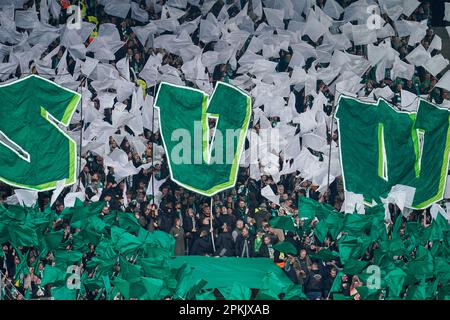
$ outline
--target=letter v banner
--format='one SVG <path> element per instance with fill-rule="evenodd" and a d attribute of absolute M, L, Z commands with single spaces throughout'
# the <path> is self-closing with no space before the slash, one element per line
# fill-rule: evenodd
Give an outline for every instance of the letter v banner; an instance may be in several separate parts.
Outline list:
<path fill-rule="evenodd" d="M 160 129 L 172 180 L 185 188 L 207 196 L 211 196 L 219 192 L 234 186 L 236 182 L 240 159 L 242 154 L 250 120 L 251 112 L 251 98 L 246 93 L 235 87 L 226 83 L 218 82 L 211 97 L 199 90 L 161 82 L 155 101 L 155 107 L 159 111 Z M 211 118 L 216 119 L 216 126 L 210 130 L 209 122 Z"/>
<path fill-rule="evenodd" d="M 394 185 L 405 185 L 416 189 L 412 205 L 412 209 L 423 209 L 442 199 L 444 194 L 448 172 L 450 145 L 450 110 L 439 107 L 420 98 L 417 112 L 398 111 L 384 99 L 379 99 L 376 103 L 363 102 L 353 98 L 341 96 L 338 102 L 336 113 L 338 124 L 341 163 L 345 190 L 353 193 L 362 194 L 369 205 L 373 200 L 380 204 L 380 197 L 385 198 Z"/>
<path fill-rule="evenodd" d="M 0 94 L 2 101 L 0 108 L 0 180 L 15 187 L 41 191 L 55 189 L 58 181 L 63 181 L 65 186 L 75 183 L 76 179 L 76 165 L 77 153 L 75 141 L 62 130 L 57 125 L 68 126 L 81 97 L 78 93 L 60 86 L 48 80 L 35 75 L 32 75 L 13 82 L 0 85 Z"/>

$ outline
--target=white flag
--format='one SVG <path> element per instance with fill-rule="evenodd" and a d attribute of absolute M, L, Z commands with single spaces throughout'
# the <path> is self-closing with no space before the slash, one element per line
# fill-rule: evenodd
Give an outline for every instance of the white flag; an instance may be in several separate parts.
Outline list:
<path fill-rule="evenodd" d="M 438 83 L 437 82 L 436 87 L 444 89 L 448 91 L 450 91 L 450 71 L 447 71 L 440 79 Z"/>
<path fill-rule="evenodd" d="M 450 3 L 446 2 L 445 4 L 445 8 L 444 21 L 449 21 L 450 23 Z"/>
<path fill-rule="evenodd" d="M 280 205 L 280 196 L 275 194 L 272 189 L 268 184 L 267 186 L 262 189 L 261 190 L 261 195 L 270 201 L 278 205 Z"/>
<path fill-rule="evenodd" d="M 28 207 L 33 207 L 36 202 L 38 198 L 38 191 L 27 190 L 23 189 L 16 189 L 15 192 L 19 204 Z"/>
<path fill-rule="evenodd" d="M 139 4 L 135 2 L 131 2 L 131 18 L 140 22 L 145 23 L 149 21 L 149 16 L 147 11 L 141 8 L 140 8 Z"/>
<path fill-rule="evenodd" d="M 446 59 L 441 55 L 443 54 L 440 54 L 433 57 L 425 63 L 424 68 L 428 71 L 435 77 L 448 66 L 449 62 L 450 61 Z"/>

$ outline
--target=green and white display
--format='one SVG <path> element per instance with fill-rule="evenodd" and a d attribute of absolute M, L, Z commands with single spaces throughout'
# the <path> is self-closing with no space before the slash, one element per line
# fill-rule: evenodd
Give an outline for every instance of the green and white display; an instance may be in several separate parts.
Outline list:
<path fill-rule="evenodd" d="M 336 112 L 336 117 L 338 122 L 340 153 L 344 184 L 344 190 L 363 195 L 368 204 L 374 201 L 380 204 L 380 197 L 385 198 L 394 185 L 405 185 L 416 189 L 412 205 L 413 209 L 422 209 L 427 207 L 443 198 L 448 171 L 450 146 L 450 111 L 439 107 L 425 100 L 420 99 L 417 112 L 406 112 L 397 110 L 382 98 L 375 103 L 363 102 L 353 98 L 341 96 L 339 100 Z"/>
<path fill-rule="evenodd" d="M 77 154 L 75 141 L 59 128 L 58 123 L 67 127 L 81 97 L 78 93 L 60 86 L 36 75 L 32 75 L 10 83 L 0 85 L 0 93 L 2 100 L 0 111 L 0 180 L 17 187 L 40 191 L 54 189 L 59 181 L 64 181 L 64 185 L 70 185 L 76 182 L 76 164 Z"/>
<path fill-rule="evenodd" d="M 159 110 L 160 128 L 172 180 L 185 188 L 207 196 L 211 196 L 219 192 L 234 186 L 236 182 L 240 159 L 242 154 L 251 114 L 251 98 L 239 89 L 231 85 L 222 82 L 218 82 L 211 97 L 199 90 L 162 82 L 155 100 L 155 107 Z M 211 117 L 217 119 L 214 137 L 210 144 L 208 121 Z"/>

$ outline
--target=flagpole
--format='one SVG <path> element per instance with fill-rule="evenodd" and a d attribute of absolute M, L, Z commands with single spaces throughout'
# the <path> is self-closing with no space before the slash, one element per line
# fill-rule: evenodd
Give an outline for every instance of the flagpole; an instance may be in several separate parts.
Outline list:
<path fill-rule="evenodd" d="M 335 104 L 333 101 L 333 105 L 331 119 L 330 140 L 329 153 L 328 165 L 327 184 L 327 193 L 329 193 L 330 184 L 330 180 L 331 162 L 331 154 L 332 150 L 333 134 L 334 125 L 335 109 Z"/>
<path fill-rule="evenodd" d="M 216 251 L 216 250 L 214 238 L 214 233 L 212 221 L 213 219 L 213 199 L 214 198 L 210 197 L 210 204 L 211 202 L 210 209 L 210 229 L 211 237 L 213 248 L 214 254 Z"/>
<path fill-rule="evenodd" d="M 79 190 L 81 181 L 79 174 L 80 173 L 82 172 L 81 163 L 82 156 L 81 158 L 82 150 L 83 130 L 84 126 L 83 117 L 83 84 L 80 85 L 81 91 L 81 95 L 80 114 L 80 120 L 81 124 L 80 133 L 79 148 L 79 152 L 78 169 L 79 173 L 77 173 L 78 177 L 78 182 L 77 191 Z M 83 81 L 81 82 L 86 81 L 86 77 L 84 77 Z"/>
<path fill-rule="evenodd" d="M 153 172 L 154 172 L 154 156 L 155 152 L 154 147 L 155 142 L 152 142 L 152 158 L 151 156 L 152 162 L 152 173 L 151 173 L 153 178 L 152 181 L 152 204 L 155 204 L 155 194 L 154 189 L 155 185 L 154 184 L 155 176 Z M 155 110 L 152 105 L 152 134 L 154 138 L 154 126 Z M 156 84 L 154 85 L 153 94 L 153 98 L 156 99 Z"/>

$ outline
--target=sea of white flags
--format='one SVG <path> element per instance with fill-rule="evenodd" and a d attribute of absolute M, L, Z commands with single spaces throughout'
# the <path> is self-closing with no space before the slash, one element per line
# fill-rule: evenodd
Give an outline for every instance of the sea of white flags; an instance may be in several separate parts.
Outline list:
<path fill-rule="evenodd" d="M 372 66 L 378 65 L 377 80 L 384 79 L 384 68 L 392 68 L 391 77 L 413 78 L 415 66 L 422 66 L 436 77 L 450 63 L 441 55 L 431 57 L 430 53 L 433 48 L 441 50 L 442 40 L 436 35 L 428 51 L 420 44 L 402 61 L 390 42 L 390 35 L 409 36 L 409 45 L 417 45 L 426 35 L 427 21 L 414 22 L 400 19 L 401 13 L 409 17 L 420 4 L 418 0 L 360 0 L 343 9 L 335 0 L 327 0 L 323 10 L 311 0 L 255 0 L 241 8 L 240 0 L 224 5 L 217 17 L 210 12 L 217 0 L 205 0 L 200 7 L 202 16 L 180 25 L 179 18 L 186 13 L 187 4 L 199 5 L 200 0 L 168 0 L 164 6 L 155 0 L 147 0 L 161 16 L 161 20 L 149 20 L 148 13 L 131 0 L 100 0 L 108 15 L 125 18 L 131 10 L 131 17 L 145 25 L 132 28 L 140 43 L 147 47 L 162 48 L 184 59 L 181 71 L 164 63 L 162 55 L 158 54 L 149 57 L 139 75 L 150 87 L 162 81 L 183 85 L 183 78 L 193 82 L 202 90 L 210 94 L 213 89 L 208 76 L 218 64 L 228 63 L 238 73 L 231 83 L 250 93 L 253 98 L 254 125 L 259 123 L 260 130 L 250 129 L 248 135 L 251 148 L 246 150 L 241 159 L 241 166 L 250 168 L 250 176 L 258 181 L 264 175 L 271 175 L 276 183 L 284 175 L 299 172 L 299 176 L 319 186 L 319 191 L 325 191 L 328 183 L 328 164 L 331 160 L 330 183 L 341 174 L 338 144 L 333 141 L 330 146 L 327 141 L 327 133 L 338 125 L 322 109 L 328 102 L 324 95 L 316 90 L 316 80 L 322 80 L 337 98 L 342 94 L 364 97 L 362 76 Z M 144 94 L 130 79 L 129 59 L 122 59 L 114 65 L 108 63 L 124 44 L 115 25 L 107 23 L 100 25 L 97 38 L 86 47 L 85 42 L 95 27 L 94 23 L 83 22 L 80 30 L 72 30 L 63 24 L 57 27 L 48 24 L 49 18 L 58 16 L 62 10 L 57 0 L 41 0 L 39 13 L 35 7 L 22 11 L 24 0 L 0 0 L 0 61 L 7 57 L 7 61 L 0 63 L 0 80 L 6 80 L 20 67 L 21 72 L 28 73 L 34 66 L 42 76 L 83 94 L 83 115 L 85 122 L 90 124 L 83 132 L 82 155 L 89 151 L 104 158 L 105 165 L 113 168 L 117 182 L 151 165 L 147 163 L 136 169 L 124 151 L 117 149 L 110 153 L 109 138 L 113 137 L 119 146 L 125 137 L 140 155 L 145 149 L 144 128 L 156 131 L 159 127 L 158 117 L 153 108 L 153 97 Z M 314 97 L 313 107 L 300 115 L 295 108 L 295 96 L 290 89 L 291 85 L 297 90 L 305 88 L 305 94 Z M 394 21 L 392 25 L 381 19 L 381 29 L 369 30 L 366 23 L 372 14 L 366 9 L 374 5 Z M 289 66 L 294 69 L 292 73 L 275 71 L 277 64 L 269 59 L 279 58 L 279 50 L 294 49 Z M 358 195 L 348 195 L 344 210 L 363 213 L 362 200 Z M 80 74 L 90 80 L 100 103 L 100 110 L 95 109 L 91 92 L 78 81 Z M 367 45 L 368 59 L 345 52 L 352 46 L 352 41 L 356 45 Z M 413 112 L 415 95 L 402 91 L 402 106 Z M 191 37 L 199 29 L 199 38 L 205 44 L 214 41 L 213 50 L 207 51 L 194 44 Z M 374 90 L 367 100 L 379 97 L 392 98 L 393 92 L 388 88 Z M 56 68 L 52 69 L 52 60 L 61 47 L 65 48 L 64 57 Z M 75 198 L 85 199 L 82 193 L 73 191 L 65 199 L 66 205 L 73 205 Z M 73 74 L 68 73 L 65 58 L 69 54 L 77 62 Z M 450 90 L 450 73 L 446 73 L 436 86 Z M 322 45 L 315 47 L 300 39 L 305 35 L 314 41 L 323 36 Z M 41 59 L 41 55 L 56 38 L 61 44 Z M 280 200 L 270 189 L 264 189 L 263 195 L 275 203 Z M 165 152 L 161 147 L 155 145 L 153 157 L 159 162 Z M 112 109 L 112 125 L 102 119 L 104 109 Z M 16 192 L 18 201 L 29 203 L 33 198 L 27 197 L 28 193 Z M 395 190 L 394 195 L 387 200 L 405 204 L 405 196 L 400 201 L 399 190 Z M 236 5 L 240 13 L 230 18 L 227 10 Z M 251 18 L 260 20 L 264 14 L 267 21 L 256 28 Z M 80 122 L 80 103 L 71 123 Z M 68 132 L 77 142 L 80 138 L 80 130 Z M 132 108 L 128 112 L 123 101 L 132 98 Z M 445 20 L 450 21 L 450 6 L 446 4 Z M 279 116 L 281 121 L 273 126 L 269 118 Z M 309 68 L 304 67 L 308 58 L 315 59 Z M 322 159 L 310 152 L 309 148 L 323 154 Z M 247 40 L 248 48 L 238 57 L 237 52 L 241 53 Z M 135 135 L 127 133 L 123 126 L 128 126 Z M 16 31 L 19 27 L 28 31 L 23 33 Z M 94 58 L 86 57 L 87 52 L 93 53 Z M 319 63 L 330 63 L 325 69 Z"/>

